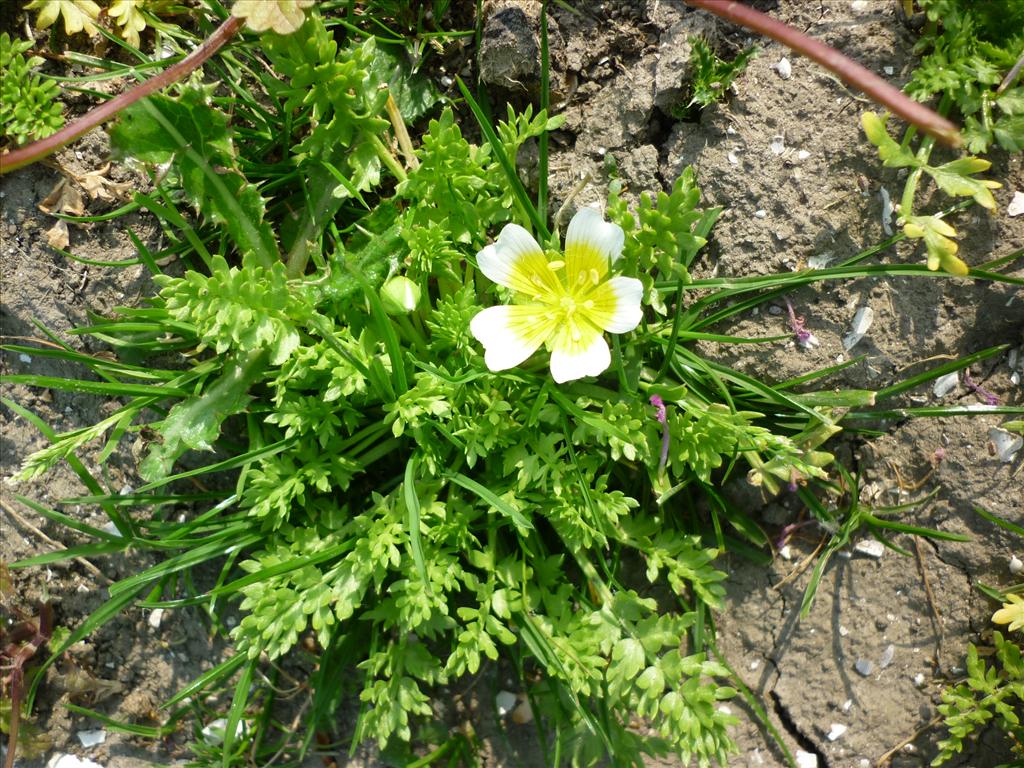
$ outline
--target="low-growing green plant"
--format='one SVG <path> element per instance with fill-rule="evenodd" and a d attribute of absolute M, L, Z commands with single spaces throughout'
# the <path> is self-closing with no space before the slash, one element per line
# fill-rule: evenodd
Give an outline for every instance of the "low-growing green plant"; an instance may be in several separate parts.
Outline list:
<path fill-rule="evenodd" d="M 167 702 L 197 707 L 208 691 L 233 689 L 220 746 L 196 745 L 197 764 L 240 765 L 274 730 L 275 687 L 259 676 L 286 656 L 308 665 L 312 700 L 292 729 L 276 728 L 276 750 L 299 763 L 320 731 L 338 732 L 333 716 L 346 695 L 361 702 L 356 723 L 338 736 L 392 748 L 419 739 L 440 745 L 432 754 L 465 753 L 469 739 L 439 728 L 433 695 L 440 685 L 461 688 L 492 663 L 517 671 L 549 763 L 642 765 L 643 755 L 674 753 L 703 765 L 728 759 L 732 717 L 720 704 L 736 694 L 729 670 L 714 653 L 712 612 L 722 607 L 724 573 L 714 562 L 729 547 L 757 553 L 768 537 L 717 489 L 739 471 L 766 493 L 828 491 L 834 458 L 823 445 L 844 419 L 873 417 L 875 405 L 927 379 L 925 374 L 886 391 L 802 391 L 840 366 L 769 384 L 697 355 L 691 342 L 772 343 L 791 335 L 736 339 L 713 326 L 799 284 L 868 275 L 933 275 L 923 267 L 864 264 L 901 235 L 832 269 L 743 278 L 693 279 L 690 272 L 721 210 L 702 209 L 695 175 L 687 168 L 669 191 L 643 195 L 635 210 L 612 187 L 605 216 L 585 209 L 561 238 L 521 182 L 514 163 L 523 144 L 560 125 L 559 118 L 527 109 L 493 125 L 460 82 L 484 140 L 467 140 L 450 105 L 429 120 L 414 153 L 399 160 L 390 136 L 435 107 L 436 93 L 382 42 L 331 23 L 315 10 L 294 35 L 267 34 L 211 66 L 221 86 L 191 84 L 131 106 L 111 132 L 115 149 L 163 175 L 133 203 L 157 216 L 170 244 L 157 254 L 136 240 L 140 258 L 156 275 L 158 295 L 76 331 L 109 345 L 117 356 L 91 356 L 60 348 L 6 347 L 84 364 L 98 380 L 9 375 L 5 381 L 122 398 L 122 405 L 96 424 L 59 436 L 22 405 L 4 403 L 41 429 L 52 445 L 28 458 L 20 477 L 31 480 L 66 459 L 89 492 L 63 504 L 98 504 L 118 532 L 93 527 L 23 497 L 28 506 L 96 541 L 13 564 L 22 567 L 136 549 L 162 552 L 159 563 L 109 586 L 110 601 L 60 641 L 51 659 L 130 605 L 204 608 L 216 632 L 225 632 L 225 611 L 241 614 L 229 636 L 236 652 Z M 145 484 L 129 494 L 113 493 L 89 473 L 77 455 L 101 442 L 99 465 L 130 440 Z M 857 523 L 902 530 L 853 503 Z M 997 347 L 931 372 L 935 376 L 1002 350 Z M 1021 284 L 991 266 L 970 276 Z M 159 266 L 172 256 L 184 263 L 179 275 L 163 274 Z M 219 573 L 208 584 L 193 581 L 202 563 Z M 205 478 L 201 494 L 184 481 Z M 528 314 L 537 325 L 511 322 Z"/>
<path fill-rule="evenodd" d="M 947 688 L 942 692 L 942 703 L 937 707 L 950 734 L 939 743 L 940 754 L 932 761 L 931 766 L 941 766 L 963 750 L 966 740 L 982 728 L 994 724 L 1006 733 L 1012 742 L 1011 750 L 1018 759 L 1024 759 L 1024 726 L 1021 721 L 1020 711 L 1024 704 L 1024 665 L 1020 645 L 996 630 L 992 634 L 994 651 L 991 664 L 987 664 L 979 655 L 977 647 L 972 643 L 967 646 L 967 678 L 963 683 Z M 1016 764 L 1007 761 L 1000 768 Z"/>
<path fill-rule="evenodd" d="M 700 109 L 724 98 L 736 77 L 744 71 L 752 58 L 757 54 L 757 49 L 753 47 L 742 50 L 729 62 L 718 57 L 706 40 L 700 37 L 690 37 L 689 42 L 692 50 L 691 59 L 691 80 L 692 94 L 688 103 L 677 108 L 677 116 L 682 117 L 695 108 Z"/>
<path fill-rule="evenodd" d="M 3 75 L 0 85 L 0 141 L 20 144 L 45 137 L 57 130 L 64 124 L 60 99 L 60 89 L 54 81 L 43 77 L 33 70 L 45 61 L 39 56 L 32 56 L 26 59 L 24 54 L 32 48 L 32 42 L 13 39 L 5 32 L 0 35 L 0 71 Z"/>

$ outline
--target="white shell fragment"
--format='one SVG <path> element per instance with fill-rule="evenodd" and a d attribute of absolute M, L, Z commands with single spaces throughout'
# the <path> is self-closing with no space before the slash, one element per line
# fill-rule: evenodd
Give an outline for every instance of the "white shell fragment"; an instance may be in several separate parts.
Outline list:
<path fill-rule="evenodd" d="M 895 646 L 892 644 L 888 644 L 884 650 L 879 663 L 879 668 L 885 668 L 891 665 L 895 654 Z"/>
<path fill-rule="evenodd" d="M 1014 217 L 1024 214 L 1024 193 L 1017 191 L 1015 191 L 1012 199 L 1007 208 L 1007 216 Z"/>
<path fill-rule="evenodd" d="M 818 757 L 815 755 L 802 750 L 797 750 L 796 755 L 796 761 L 798 768 L 817 768 L 818 764 Z"/>
<path fill-rule="evenodd" d="M 773 68 L 783 80 L 788 80 L 792 74 L 792 65 L 788 58 L 784 57 L 771 67 Z"/>
<path fill-rule="evenodd" d="M 1001 462 L 1008 463 L 1013 461 L 1017 452 L 1024 444 L 1024 436 L 1015 435 L 1005 430 L 997 428 L 993 428 L 989 430 L 989 437 L 995 448 L 996 455 Z"/>
<path fill-rule="evenodd" d="M 508 691 L 503 690 L 498 692 L 495 698 L 496 707 L 499 715 L 504 716 L 513 710 L 517 703 L 517 698 L 515 694 Z"/>
<path fill-rule="evenodd" d="M 1009 561 L 1008 568 L 1011 575 L 1018 576 L 1024 569 L 1024 562 L 1014 554 Z"/>
<path fill-rule="evenodd" d="M 770 140 L 769 147 L 770 152 L 777 156 L 782 155 L 786 149 L 785 141 L 783 136 L 775 136 Z"/>
<path fill-rule="evenodd" d="M 148 623 L 151 628 L 155 630 L 161 626 L 164 614 L 164 608 L 157 608 L 150 612 L 148 619 Z"/>
<path fill-rule="evenodd" d="M 827 735 L 828 740 L 833 742 L 839 739 L 848 729 L 847 725 L 839 723 L 831 723 L 829 731 Z"/>
<path fill-rule="evenodd" d="M 86 730 L 78 731 L 76 735 L 83 748 L 91 748 L 103 744 L 106 740 L 107 733 L 101 729 L 95 730 Z"/>
<path fill-rule="evenodd" d="M 956 389 L 959 383 L 959 376 L 958 372 L 952 372 L 936 379 L 933 386 L 933 393 L 936 398 L 940 398 L 944 397 Z"/>
<path fill-rule="evenodd" d="M 873 323 L 874 315 L 873 309 L 869 306 L 859 307 L 855 314 L 850 332 L 843 339 L 843 344 L 844 350 L 848 352 L 861 341 Z"/>
<path fill-rule="evenodd" d="M 885 547 L 880 541 L 873 539 L 866 539 L 859 541 L 855 546 L 853 551 L 875 559 L 880 559 L 884 553 Z"/>

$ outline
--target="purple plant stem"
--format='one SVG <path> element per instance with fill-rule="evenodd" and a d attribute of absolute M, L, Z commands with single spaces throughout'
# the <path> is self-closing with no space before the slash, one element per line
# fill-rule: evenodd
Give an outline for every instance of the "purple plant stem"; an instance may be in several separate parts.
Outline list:
<path fill-rule="evenodd" d="M 969 367 L 965 371 L 963 382 L 967 389 L 982 399 L 985 404 L 992 405 L 999 405 L 999 398 L 994 394 L 975 382 L 972 378 Z"/>
<path fill-rule="evenodd" d="M 800 345 L 805 347 L 809 344 L 812 334 L 805 329 L 805 318 L 802 316 L 797 316 L 791 302 L 787 297 L 783 297 L 787 308 L 790 327 L 794 334 L 795 338 Z"/>
<path fill-rule="evenodd" d="M 44 158 L 115 116 L 126 107 L 182 79 L 203 64 L 238 32 L 244 22 L 241 18 L 230 16 L 202 44 L 186 57 L 154 77 L 92 109 L 84 115 L 48 137 L 31 143 L 0 156 L 0 176 Z"/>
<path fill-rule="evenodd" d="M 670 436 L 669 427 L 667 421 L 667 408 L 662 398 L 659 395 L 655 394 L 650 396 L 650 403 L 656 408 L 656 418 L 658 422 L 662 424 L 662 443 L 659 461 L 659 475 L 664 472 L 667 465 L 670 442 Z"/>
<path fill-rule="evenodd" d="M 707 11 L 773 39 L 830 70 L 848 84 L 860 90 L 871 99 L 948 146 L 956 148 L 962 144 L 959 130 L 956 125 L 924 105 L 914 101 L 883 79 L 833 48 L 736 0 L 684 0 L 690 5 Z"/>

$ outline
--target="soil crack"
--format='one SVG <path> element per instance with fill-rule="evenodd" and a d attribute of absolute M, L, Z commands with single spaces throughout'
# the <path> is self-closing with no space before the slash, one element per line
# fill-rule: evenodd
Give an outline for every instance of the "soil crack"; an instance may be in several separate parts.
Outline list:
<path fill-rule="evenodd" d="M 783 702 L 780 696 L 774 689 L 768 692 L 771 698 L 774 711 L 776 715 L 788 734 L 793 738 L 802 750 L 816 756 L 819 761 L 819 765 L 829 768 L 830 763 L 826 755 L 818 747 L 813 740 L 797 723 Z"/>

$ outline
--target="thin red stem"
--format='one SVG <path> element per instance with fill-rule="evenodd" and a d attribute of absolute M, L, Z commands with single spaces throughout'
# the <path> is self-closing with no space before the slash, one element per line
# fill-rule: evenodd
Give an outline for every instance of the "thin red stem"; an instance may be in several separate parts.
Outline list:
<path fill-rule="evenodd" d="M 707 11 L 771 38 L 827 68 L 848 84 L 860 90 L 870 98 L 907 122 L 914 124 L 938 140 L 952 147 L 959 147 L 962 143 L 959 130 L 956 125 L 924 105 L 914 101 L 880 77 L 835 49 L 811 37 L 736 0 L 684 0 L 690 5 Z"/>
<path fill-rule="evenodd" d="M 113 117 L 126 107 L 182 79 L 204 63 L 236 34 L 245 20 L 231 15 L 192 53 L 156 76 L 94 108 L 84 115 L 46 138 L 31 143 L 0 156 L 0 176 L 46 157 Z"/>

